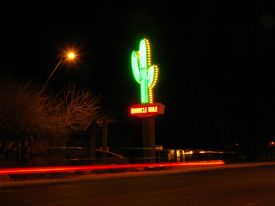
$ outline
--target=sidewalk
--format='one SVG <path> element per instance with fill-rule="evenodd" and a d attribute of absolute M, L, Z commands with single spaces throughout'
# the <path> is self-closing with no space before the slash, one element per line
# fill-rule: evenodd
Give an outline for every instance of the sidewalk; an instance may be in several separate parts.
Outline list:
<path fill-rule="evenodd" d="M 0 180 L 0 188 L 14 186 L 38 185 L 42 184 L 46 184 L 61 183 L 77 181 L 85 181 L 97 179 L 107 179 L 127 177 L 143 176 L 154 175 L 164 175 L 168 174 L 187 173 L 200 171 L 220 169 L 236 168 L 251 167 L 257 167 L 264 166 L 275 165 L 275 162 L 260 162 L 258 163 L 247 163 L 233 164 L 229 164 L 213 166 L 201 166 L 179 167 L 175 167 L 165 168 L 158 170 L 152 170 L 150 171 L 142 169 L 139 171 L 129 172 L 129 171 L 121 173 L 96 174 L 77 175 L 73 175 L 59 178 L 55 179 L 43 179 L 21 180 L 6 179 Z"/>

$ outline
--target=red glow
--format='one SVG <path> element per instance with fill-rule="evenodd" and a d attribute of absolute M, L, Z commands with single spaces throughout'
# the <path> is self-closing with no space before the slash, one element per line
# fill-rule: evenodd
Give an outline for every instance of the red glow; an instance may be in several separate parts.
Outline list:
<path fill-rule="evenodd" d="M 192 162 L 170 163 L 154 163 L 144 164 L 112 165 L 104 165 L 82 166 L 77 166 L 45 167 L 21 168 L 19 168 L 0 169 L 0 175 L 23 174 L 48 173 L 52 173 L 63 172 L 74 171 L 93 170 L 97 170 L 118 169 L 134 168 L 147 167 L 175 167 L 196 166 L 203 166 L 218 165 L 222 165 L 226 162 L 219 160 L 216 161 L 210 161 Z"/>
<path fill-rule="evenodd" d="M 130 111 L 132 115 L 143 114 L 158 114 L 159 110 L 159 106 L 157 105 L 144 105 L 146 106 L 132 107 L 131 106 Z"/>
<path fill-rule="evenodd" d="M 133 105 L 130 109 L 130 114 L 139 117 L 149 117 L 161 114 L 164 114 L 165 105 L 163 105 L 160 103 L 152 103 L 148 104 L 141 104 Z"/>

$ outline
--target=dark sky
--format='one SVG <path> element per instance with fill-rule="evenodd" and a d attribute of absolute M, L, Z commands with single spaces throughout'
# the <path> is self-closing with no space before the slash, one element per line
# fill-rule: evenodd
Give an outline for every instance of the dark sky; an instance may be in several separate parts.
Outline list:
<path fill-rule="evenodd" d="M 71 48 L 78 50 L 79 56 L 77 64 L 61 64 L 49 83 L 49 87 L 57 90 L 71 83 L 87 88 L 102 96 L 102 105 L 118 114 L 118 122 L 110 127 L 109 141 L 116 145 L 139 145 L 141 140 L 141 120 L 128 115 L 130 105 L 139 103 L 139 87 L 132 75 L 130 60 L 132 50 L 137 50 L 140 39 L 146 37 L 151 41 L 152 63 L 159 66 L 159 80 L 154 89 L 155 101 L 166 105 L 165 114 L 156 118 L 156 143 L 169 147 L 183 148 L 187 147 L 214 146 L 219 144 L 262 140 L 267 141 L 275 139 L 275 103 L 274 99 L 275 77 L 275 32 L 275 4 L 270 1 L 249 2 L 245 4 L 235 3 L 228 4 L 222 3 L 174 3 L 166 1 L 135 1 L 135 3 L 88 3 L 61 1 L 39 1 L 29 2 L 12 0 L 1 3 L 0 9 L 1 71 L 10 73 L 14 76 L 32 80 L 39 84 L 44 83 L 59 60 L 62 53 Z"/>

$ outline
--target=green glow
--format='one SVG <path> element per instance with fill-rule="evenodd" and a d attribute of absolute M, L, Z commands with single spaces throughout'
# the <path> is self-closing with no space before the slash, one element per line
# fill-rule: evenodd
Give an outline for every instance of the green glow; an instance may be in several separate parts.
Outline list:
<path fill-rule="evenodd" d="M 155 71 L 154 66 L 150 66 L 149 70 L 148 71 L 148 86 L 151 86 L 152 82 L 153 84 L 154 76 L 154 71 L 155 73 L 154 69 Z"/>
<path fill-rule="evenodd" d="M 138 83 L 140 83 L 140 79 L 139 70 L 138 60 L 136 51 L 133 51 L 132 54 L 132 68 L 135 79 Z"/>
<path fill-rule="evenodd" d="M 142 40 L 140 43 L 140 68 L 143 69 L 147 69 L 147 53 L 146 44 L 145 40 Z"/>
<path fill-rule="evenodd" d="M 148 89 L 147 74 L 147 69 L 145 68 L 141 68 L 140 72 L 141 78 L 141 103 L 147 103 L 149 102 L 148 95 Z"/>
<path fill-rule="evenodd" d="M 133 74 L 135 79 L 140 85 L 140 89 L 141 103 L 147 103 L 149 102 L 148 91 L 148 87 L 153 84 L 154 78 L 155 69 L 153 65 L 147 65 L 148 61 L 148 55 L 151 55 L 146 51 L 148 51 L 147 44 L 147 42 L 149 46 L 148 40 L 144 39 L 140 41 L 139 49 L 141 50 L 138 53 L 134 51 L 133 50 L 131 59 Z"/>

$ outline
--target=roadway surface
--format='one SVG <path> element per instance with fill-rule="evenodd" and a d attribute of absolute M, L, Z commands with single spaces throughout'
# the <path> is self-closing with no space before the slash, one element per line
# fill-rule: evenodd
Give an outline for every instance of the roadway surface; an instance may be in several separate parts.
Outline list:
<path fill-rule="evenodd" d="M 232 168 L 211 170 L 172 174 L 160 175 L 125 176 L 104 178 L 81 179 L 75 181 L 51 184 L 32 185 L 5 187 L 0 188 L 0 206 L 17 205 L 29 205 L 27 206 L 36 205 L 42 206 L 50 205 L 67 206 L 72 205 L 76 206 L 81 205 L 95 205 L 99 206 L 104 205 L 112 206 L 114 205 L 121 206 L 125 205 L 129 206 L 158 205 L 220 205 L 244 205 L 248 206 L 261 205 L 275 205 L 275 165 L 266 166 L 245 168 Z"/>

